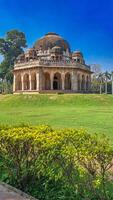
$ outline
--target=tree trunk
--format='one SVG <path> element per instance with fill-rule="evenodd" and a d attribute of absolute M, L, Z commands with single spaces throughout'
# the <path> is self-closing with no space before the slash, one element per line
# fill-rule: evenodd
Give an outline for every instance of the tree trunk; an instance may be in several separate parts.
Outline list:
<path fill-rule="evenodd" d="M 102 84 L 100 84 L 100 94 L 102 94 Z"/>
<path fill-rule="evenodd" d="M 105 85 L 105 92 L 107 95 L 107 80 L 106 78 Z"/>
<path fill-rule="evenodd" d="M 112 95 L 113 93 L 113 74 L 112 76 Z"/>

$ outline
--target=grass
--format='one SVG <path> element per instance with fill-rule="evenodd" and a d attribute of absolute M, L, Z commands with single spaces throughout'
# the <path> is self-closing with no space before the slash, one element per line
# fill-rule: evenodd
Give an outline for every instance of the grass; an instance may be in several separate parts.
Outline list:
<path fill-rule="evenodd" d="M 6 124 L 13 125 L 23 123 L 29 123 L 34 125 L 37 124 L 47 124 L 52 126 L 56 128 L 67 127 L 71 127 L 84 128 L 93 134 L 94 132 L 107 134 L 113 142 L 113 96 L 111 95 L 78 94 L 71 94 L 59 95 L 55 94 L 47 95 L 43 95 L 0 95 L 0 124 Z"/>

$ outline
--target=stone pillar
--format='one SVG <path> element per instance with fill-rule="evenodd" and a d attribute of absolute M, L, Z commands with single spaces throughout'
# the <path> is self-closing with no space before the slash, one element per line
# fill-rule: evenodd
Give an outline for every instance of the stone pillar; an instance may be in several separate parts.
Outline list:
<path fill-rule="evenodd" d="M 89 75 L 88 84 L 88 91 L 91 91 L 91 75 Z"/>
<path fill-rule="evenodd" d="M 85 82 L 84 89 L 85 92 L 86 90 L 86 81 L 87 83 L 86 76 L 84 82 Z"/>
<path fill-rule="evenodd" d="M 40 89 L 40 81 L 39 72 L 37 72 L 36 75 L 36 90 L 39 91 Z"/>
<path fill-rule="evenodd" d="M 62 77 L 62 90 L 65 90 L 65 74 L 63 72 Z"/>
<path fill-rule="evenodd" d="M 14 73 L 13 80 L 13 92 L 17 91 L 16 90 L 16 77 Z"/>
<path fill-rule="evenodd" d="M 29 89 L 31 92 L 32 88 L 32 83 L 31 78 L 31 74 L 29 74 Z"/>
<path fill-rule="evenodd" d="M 80 92 L 81 90 L 81 83 L 82 85 L 81 76 L 80 78 Z"/>
<path fill-rule="evenodd" d="M 71 75 L 71 90 L 76 91 L 78 90 L 77 83 L 77 73 L 76 72 L 72 72 Z"/>
<path fill-rule="evenodd" d="M 22 87 L 22 91 L 24 91 L 24 86 L 23 75 L 21 75 L 21 79 Z"/>
<path fill-rule="evenodd" d="M 50 77 L 51 86 L 51 90 L 53 90 L 53 77 L 54 79 L 53 74 L 51 74 Z"/>
<path fill-rule="evenodd" d="M 81 93 L 81 87 L 82 89 L 81 85 L 82 83 L 82 78 L 81 73 L 79 77 L 80 82 L 80 86 L 79 90 Z"/>

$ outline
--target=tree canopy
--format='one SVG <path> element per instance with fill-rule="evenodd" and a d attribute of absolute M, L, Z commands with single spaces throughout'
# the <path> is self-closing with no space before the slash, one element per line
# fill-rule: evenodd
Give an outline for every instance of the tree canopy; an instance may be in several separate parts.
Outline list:
<path fill-rule="evenodd" d="M 25 48 L 27 47 L 26 42 L 25 34 L 24 33 L 17 30 L 12 30 L 8 32 L 7 31 L 5 38 L 0 38 L 0 54 L 3 55 L 4 59 L 2 63 L 0 65 L 0 77 L 2 80 L 6 79 L 4 80 L 12 82 L 12 69 L 14 65 L 14 63 L 17 57 L 23 52 L 23 48 Z"/>

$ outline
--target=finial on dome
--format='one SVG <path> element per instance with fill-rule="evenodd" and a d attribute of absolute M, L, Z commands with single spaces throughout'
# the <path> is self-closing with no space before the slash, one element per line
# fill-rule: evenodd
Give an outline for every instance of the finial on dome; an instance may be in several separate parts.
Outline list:
<path fill-rule="evenodd" d="M 49 33 L 45 34 L 45 36 L 51 35 L 55 35 L 58 36 L 60 35 L 54 32 L 47 32 Z"/>

